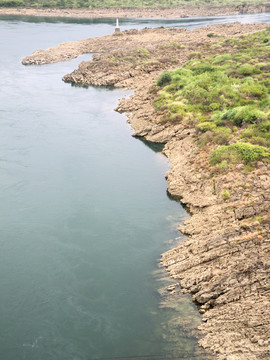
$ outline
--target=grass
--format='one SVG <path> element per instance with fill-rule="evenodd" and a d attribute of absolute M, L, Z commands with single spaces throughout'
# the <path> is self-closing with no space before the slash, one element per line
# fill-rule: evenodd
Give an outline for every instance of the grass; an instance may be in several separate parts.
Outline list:
<path fill-rule="evenodd" d="M 204 58 L 201 53 L 192 53 L 188 62 L 182 67 L 170 72 L 165 72 L 159 77 L 157 84 L 158 92 L 153 104 L 156 110 L 162 114 L 163 121 L 172 123 L 183 122 L 187 124 L 195 124 L 198 145 L 203 146 L 210 143 L 219 146 L 211 156 L 211 164 L 217 166 L 225 168 L 230 163 L 244 162 L 246 164 L 263 159 L 269 159 L 270 135 L 270 43 L 269 39 L 270 28 L 264 31 L 234 39 L 223 40 L 218 42 L 218 47 L 210 48 L 211 55 Z"/>

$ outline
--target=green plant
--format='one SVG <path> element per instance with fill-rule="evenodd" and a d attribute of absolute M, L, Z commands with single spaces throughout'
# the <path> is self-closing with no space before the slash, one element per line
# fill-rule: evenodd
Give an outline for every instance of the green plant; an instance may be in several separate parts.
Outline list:
<path fill-rule="evenodd" d="M 221 172 L 227 172 L 230 168 L 230 164 L 225 160 L 221 161 L 220 163 L 216 164 L 216 169 Z"/>
<path fill-rule="evenodd" d="M 214 165 L 221 162 L 225 160 L 232 163 L 237 163 L 243 160 L 247 164 L 256 161 L 260 160 L 264 158 L 269 158 L 270 154 L 268 149 L 262 146 L 246 143 L 238 142 L 233 144 L 221 146 L 212 152 L 210 156 L 210 165 Z"/>
<path fill-rule="evenodd" d="M 270 122 L 268 119 L 267 121 L 261 122 L 257 124 L 252 125 L 246 129 L 241 133 L 241 137 L 246 141 L 250 141 L 251 143 L 261 145 L 266 147 L 270 147 Z"/>
<path fill-rule="evenodd" d="M 157 81 L 157 85 L 160 87 L 164 86 L 166 84 L 170 83 L 172 79 L 171 75 L 168 71 L 164 71 L 160 76 Z"/>
<path fill-rule="evenodd" d="M 197 124 L 196 128 L 200 131 L 203 132 L 210 131 L 214 131 L 212 130 L 216 129 L 216 125 L 212 122 L 203 122 L 198 124 Z"/>
<path fill-rule="evenodd" d="M 19 7 L 24 5 L 24 2 L 21 0 L 1 0 L 0 3 L 0 7 Z"/>
<path fill-rule="evenodd" d="M 245 123 L 249 123 L 249 124 L 264 120 L 266 119 L 266 114 L 253 106 L 239 106 L 241 107 L 236 107 L 232 109 L 226 110 L 220 115 L 221 120 L 232 120 L 233 124 L 240 126 Z"/>
<path fill-rule="evenodd" d="M 202 56 L 201 52 L 195 51 L 193 52 L 192 52 L 188 55 L 188 59 L 193 59 L 195 58 L 200 59 Z"/>
<path fill-rule="evenodd" d="M 228 200 L 231 196 L 231 195 L 228 189 L 224 189 L 221 194 L 222 197 L 224 201 Z"/>
<path fill-rule="evenodd" d="M 260 132 L 265 133 L 269 135 L 270 131 L 270 120 L 267 120 L 267 121 L 260 123 L 258 127 L 259 131 L 262 131 Z"/>
<path fill-rule="evenodd" d="M 240 75 L 247 76 L 252 74 L 256 71 L 255 67 L 249 64 L 245 64 L 241 65 L 237 70 L 236 73 Z"/>
<path fill-rule="evenodd" d="M 230 54 L 222 54 L 215 56 L 213 60 L 213 64 L 218 65 L 219 63 L 219 65 L 229 61 L 232 58 Z"/>

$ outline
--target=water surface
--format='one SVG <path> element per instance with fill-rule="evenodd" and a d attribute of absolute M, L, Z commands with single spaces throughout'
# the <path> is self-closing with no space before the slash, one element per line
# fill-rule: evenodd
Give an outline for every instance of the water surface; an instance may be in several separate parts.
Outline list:
<path fill-rule="evenodd" d="M 60 81 L 63 75 L 72 71 L 82 59 L 87 59 L 89 55 L 64 63 L 40 66 L 21 66 L 21 59 L 35 50 L 54 46 L 61 42 L 108 34 L 114 31 L 114 20 L 93 20 L 41 19 L 10 17 L 0 17 L 0 76 L 1 80 L 0 113 L 1 134 L 0 141 L 0 232 L 0 317 L 1 321 L 0 358 L 7 360 L 85 360 L 96 358 L 168 353 L 170 349 L 177 349 L 178 358 L 202 359 L 203 355 L 197 351 L 195 335 L 191 330 L 201 319 L 188 296 L 178 310 L 178 314 L 187 326 L 177 328 L 175 338 L 171 336 L 167 325 L 175 314 L 173 310 L 159 309 L 160 298 L 158 292 L 159 285 L 154 276 L 160 254 L 169 248 L 168 241 L 177 238 L 176 224 L 187 216 L 181 205 L 167 198 L 164 174 L 169 167 L 165 157 L 134 138 L 124 116 L 113 111 L 118 98 L 128 95 L 118 89 L 72 87 Z M 198 26 L 202 23 L 215 22 L 217 18 L 186 20 L 122 20 L 122 28 L 153 26 Z"/>

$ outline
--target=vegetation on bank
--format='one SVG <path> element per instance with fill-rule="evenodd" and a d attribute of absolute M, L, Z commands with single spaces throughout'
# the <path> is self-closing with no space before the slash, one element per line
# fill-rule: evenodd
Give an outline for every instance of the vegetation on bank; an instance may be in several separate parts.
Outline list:
<path fill-rule="evenodd" d="M 266 30 L 246 36 L 242 36 L 238 39 L 228 39 L 210 46 L 211 56 L 203 58 L 201 53 L 192 53 L 188 62 L 182 67 L 171 72 L 166 71 L 158 78 L 156 88 L 151 90 L 157 92 L 154 103 L 155 108 L 162 114 L 162 121 L 176 124 L 180 122 L 196 127 L 197 140 L 198 146 L 215 145 L 215 149 L 210 155 L 210 164 L 221 169 L 227 169 L 233 164 L 241 162 L 248 164 L 258 160 L 270 158 L 270 38 L 270 27 Z"/>
<path fill-rule="evenodd" d="M 267 3 L 267 0 L 238 0 L 234 1 L 230 0 L 0 0 L 0 7 L 23 7 L 46 8 L 114 8 L 112 7 L 121 8 L 167 8 L 183 6 L 222 6 L 226 5 L 235 7 L 244 8 L 250 5 L 262 5 Z"/>

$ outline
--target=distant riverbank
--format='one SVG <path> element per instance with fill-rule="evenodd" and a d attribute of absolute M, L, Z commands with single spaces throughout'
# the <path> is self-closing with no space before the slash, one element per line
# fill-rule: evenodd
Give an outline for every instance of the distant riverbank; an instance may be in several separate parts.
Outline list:
<path fill-rule="evenodd" d="M 0 15 L 21 15 L 28 16 L 51 17 L 61 17 L 65 18 L 69 17 L 76 18 L 117 18 L 115 17 L 124 18 L 181 18 L 197 16 L 214 16 L 227 15 L 248 14 L 266 12 L 270 11 L 270 4 L 261 4 L 259 5 L 250 5 L 242 6 L 244 5 L 230 6 L 187 6 L 171 8 L 123 8 L 107 8 L 85 9 L 62 9 L 52 8 L 44 9 L 22 8 L 0 8 Z"/>

